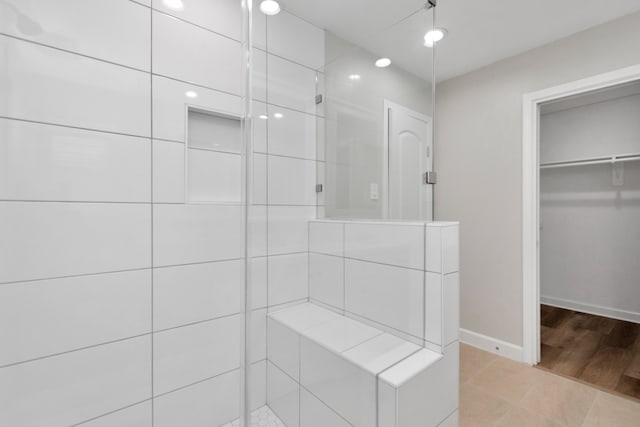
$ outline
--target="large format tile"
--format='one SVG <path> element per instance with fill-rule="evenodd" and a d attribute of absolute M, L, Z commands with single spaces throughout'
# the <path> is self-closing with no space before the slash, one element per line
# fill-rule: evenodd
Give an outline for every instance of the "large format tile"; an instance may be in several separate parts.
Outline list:
<path fill-rule="evenodd" d="M 465 426 L 475 426 L 479 427 L 483 426 L 494 425 L 500 420 L 507 415 L 511 408 L 508 402 L 491 394 L 484 392 L 472 385 L 467 385 L 461 389 L 460 398 L 460 425 Z"/>
<path fill-rule="evenodd" d="M 4 119 L 0 119 L 0 134 L 4 136 L 0 142 L 0 150 L 8 155 L 0 156 L 0 199 L 17 200 L 150 202 L 150 158 L 151 146 L 147 139 L 79 129 Z"/>
<path fill-rule="evenodd" d="M 161 0 L 153 0 L 153 7 L 156 9 L 179 18 L 236 40 L 240 40 L 242 27 L 241 6 L 239 2 L 232 0 L 189 0 L 184 2 L 184 8 L 180 10 L 170 8 Z"/>
<path fill-rule="evenodd" d="M 150 25 L 149 10 L 127 0 L 118 0 L 106 2 L 99 0 L 62 0 L 54 2 L 46 0 L 35 0 L 27 2 L 19 0 L 8 0 L 0 3 L 0 15 L 7 17 L 0 21 L 0 32 L 50 46 L 148 71 L 150 67 Z"/>
<path fill-rule="evenodd" d="M 173 18 L 162 13 L 153 12 L 153 73 L 197 84 L 218 90 L 239 95 L 241 91 L 241 51 L 239 42 Z"/>
<path fill-rule="evenodd" d="M 300 355 L 301 364 L 300 377 L 301 384 L 308 390 L 324 402 L 354 426 L 372 426 L 376 424 L 376 377 L 363 369 L 328 350 L 303 337 L 301 338 Z"/>
<path fill-rule="evenodd" d="M 178 426 L 201 427 L 219 426 L 238 417 L 239 411 L 240 383 L 241 379 L 239 370 L 235 370 L 190 386 L 155 398 L 154 407 L 154 427 L 173 427 Z"/>
<path fill-rule="evenodd" d="M 150 267 L 150 209 L 148 205 L 84 203 L 0 202 L 0 255 L 0 283 L 34 279 L 86 274 Z"/>
<path fill-rule="evenodd" d="M 226 261 L 161 268 L 154 268 L 154 329 L 159 330 L 238 313 L 242 310 L 243 288 L 243 264 L 241 260 Z"/>
<path fill-rule="evenodd" d="M 315 26 L 300 18 L 285 11 L 281 13 L 268 18 L 267 32 L 270 52 L 286 58 L 314 69 L 321 69 L 324 65 L 324 55 L 325 51 L 324 46 L 325 37 L 324 30 Z M 292 38 L 292 34 L 297 35 Z"/>
<path fill-rule="evenodd" d="M 152 405 L 150 401 L 147 401 L 109 414 L 90 421 L 85 423 L 79 424 L 83 427 L 152 427 Z"/>
<path fill-rule="evenodd" d="M 13 426 L 65 426 L 72 425 L 150 398 L 151 394 L 151 380 L 150 335 L 138 338 L 126 340 L 0 369 L 0 425 Z"/>
<path fill-rule="evenodd" d="M 0 286 L 0 340 L 3 344 L 3 350 L 0 354 L 0 366 L 138 335 L 150 332 L 150 314 L 151 270 L 134 271 L 46 280 Z"/>
<path fill-rule="evenodd" d="M 240 117 L 242 113 L 242 105 L 240 96 L 205 88 L 159 76 L 153 76 L 153 138 L 185 142 L 187 112 L 188 108 L 207 113 L 233 117 Z M 196 94 L 195 98 L 189 97 L 187 93 L 192 96 Z"/>
<path fill-rule="evenodd" d="M 268 302 L 269 306 L 300 300 L 308 297 L 308 253 L 299 254 L 272 256 L 268 258 Z"/>
<path fill-rule="evenodd" d="M 268 65 L 268 95 L 269 103 L 312 114 L 316 114 L 316 106 L 315 102 L 316 90 L 316 72 L 310 69 L 278 57 L 273 55 L 268 55 L 267 61 Z"/>
<path fill-rule="evenodd" d="M 416 337 L 422 337 L 424 325 L 423 309 L 424 289 L 424 275 L 422 271 L 361 261 L 346 259 L 345 266 L 345 309 L 349 312 L 380 323 Z"/>
<path fill-rule="evenodd" d="M 621 398 L 607 393 L 598 392 L 594 402 L 586 417 L 583 427 L 607 426 L 626 427 L 633 427 L 637 426 L 640 419 L 640 402 L 628 399 Z"/>
<path fill-rule="evenodd" d="M 344 258 L 314 253 L 309 253 L 309 290 L 311 299 L 334 307 L 343 310 L 344 308 Z"/>
<path fill-rule="evenodd" d="M 459 270 L 459 227 L 457 223 L 437 222 L 435 223 L 430 223 L 426 225 L 426 237 L 425 268 L 427 271 L 448 274 Z"/>
<path fill-rule="evenodd" d="M 312 340 L 323 347 L 336 353 L 340 353 L 357 346 L 383 333 L 380 330 L 346 317 L 341 316 L 335 320 L 311 328 L 305 331 L 304 335 L 306 339 Z"/>
<path fill-rule="evenodd" d="M 393 335 L 387 333 L 383 333 L 352 348 L 342 354 L 345 359 L 349 360 L 373 374 L 376 375 L 403 359 L 420 350 L 420 346 L 406 341 Z"/>
<path fill-rule="evenodd" d="M 310 393 L 304 389 L 301 389 L 300 402 L 300 427 L 325 427 L 329 426 L 334 427 L 352 427 L 349 423 L 330 408 Z"/>
<path fill-rule="evenodd" d="M 424 270 L 424 226 L 390 224 L 346 223 L 345 228 L 345 257 L 417 269 Z"/>
<path fill-rule="evenodd" d="M 150 76 L 142 72 L 15 39 L 1 35 L 0 40 L 0 54 L 4 59 L 4 65 L 0 70 L 0 91 L 3 95 L 3 101 L 0 105 L 0 116 L 142 136 L 150 136 Z"/>
<path fill-rule="evenodd" d="M 288 427 L 299 427 L 300 409 L 300 388 L 299 384 L 273 364 L 269 362 L 267 368 L 267 403 L 272 410 L 284 423 Z"/>
<path fill-rule="evenodd" d="M 268 320 L 268 360 L 275 365 L 288 375 L 299 382 L 299 336 L 297 332 L 277 321 L 270 318 Z"/>
<path fill-rule="evenodd" d="M 156 333 L 154 337 L 154 395 L 158 395 L 238 368 L 240 364 L 240 351 L 241 329 L 240 314 Z"/>
<path fill-rule="evenodd" d="M 268 149 L 271 154 L 316 160 L 316 127 L 317 117 L 313 115 L 308 114 L 273 106 L 269 106 L 268 130 L 269 140 Z"/>
<path fill-rule="evenodd" d="M 308 252 L 308 224 L 309 220 L 315 217 L 315 207 L 286 206 L 269 206 L 268 211 L 268 251 L 269 255 L 273 255 L 302 252 Z"/>
<path fill-rule="evenodd" d="M 311 221 L 309 224 L 309 251 L 323 254 L 339 256 L 342 257 L 344 254 L 344 223 L 326 221 Z"/>
<path fill-rule="evenodd" d="M 316 162 L 314 161 L 268 155 L 268 203 L 274 205 L 297 205 L 316 206 Z"/>
<path fill-rule="evenodd" d="M 239 259 L 241 255 L 241 241 L 239 237 L 241 233 L 241 206 L 205 205 L 155 205 L 154 210 L 154 266 L 162 266 L 221 260 Z"/>
<path fill-rule="evenodd" d="M 230 203 L 240 203 L 242 196 L 242 157 L 238 154 L 196 149 L 187 150 L 186 197 L 187 203 L 209 203 L 213 202 Z"/>

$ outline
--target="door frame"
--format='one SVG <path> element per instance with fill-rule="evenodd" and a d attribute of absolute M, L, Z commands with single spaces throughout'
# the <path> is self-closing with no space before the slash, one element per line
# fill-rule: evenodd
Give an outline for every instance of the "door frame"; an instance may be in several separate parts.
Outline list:
<path fill-rule="evenodd" d="M 396 109 L 401 110 L 408 114 L 426 122 L 428 127 L 428 134 L 431 139 L 433 138 L 432 125 L 433 127 L 432 117 L 418 112 L 402 105 L 393 102 L 386 99 L 384 99 L 383 112 L 383 124 L 383 163 L 382 190 L 381 194 L 384 201 L 383 206 L 383 219 L 389 219 L 389 148 L 389 109 Z M 431 158 L 433 158 L 433 140 L 431 142 Z"/>
<path fill-rule="evenodd" d="M 534 365 L 540 362 L 540 268 L 539 229 L 540 218 L 539 199 L 539 137 L 540 107 L 542 103 L 634 81 L 640 80 L 640 64 L 537 91 L 523 94 L 522 177 L 522 189 L 523 193 L 522 208 L 522 245 L 523 260 L 522 264 L 523 300 L 523 362 Z"/>

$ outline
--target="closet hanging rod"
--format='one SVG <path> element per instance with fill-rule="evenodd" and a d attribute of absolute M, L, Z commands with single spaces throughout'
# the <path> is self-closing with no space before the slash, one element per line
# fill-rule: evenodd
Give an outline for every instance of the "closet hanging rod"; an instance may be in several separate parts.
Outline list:
<path fill-rule="evenodd" d="M 556 168 L 565 167 L 586 165 L 605 164 L 612 164 L 621 162 L 640 161 L 640 153 L 635 154 L 629 154 L 601 157 L 597 157 L 555 162 L 541 163 L 540 165 L 540 169 Z"/>

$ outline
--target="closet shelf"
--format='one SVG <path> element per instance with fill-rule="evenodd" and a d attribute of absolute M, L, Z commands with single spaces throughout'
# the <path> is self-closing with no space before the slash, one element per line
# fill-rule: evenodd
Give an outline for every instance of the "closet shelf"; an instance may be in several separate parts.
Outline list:
<path fill-rule="evenodd" d="M 586 165 L 605 164 L 611 164 L 634 161 L 640 161 L 640 152 L 635 154 L 627 154 L 608 156 L 587 158 L 563 161 L 543 163 L 540 164 L 540 169 L 544 169 L 565 167 Z"/>

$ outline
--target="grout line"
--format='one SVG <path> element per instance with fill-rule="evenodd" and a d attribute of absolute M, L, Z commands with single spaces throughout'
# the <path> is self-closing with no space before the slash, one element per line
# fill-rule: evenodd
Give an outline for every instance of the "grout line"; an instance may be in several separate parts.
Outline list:
<path fill-rule="evenodd" d="M 155 360 L 154 356 L 155 350 L 155 337 L 153 333 L 155 327 L 154 320 L 155 315 L 154 294 L 155 283 L 154 280 L 154 260 L 155 256 L 154 249 L 154 187 L 154 146 L 153 142 L 154 132 L 154 100 L 153 91 L 154 87 L 153 82 L 153 30 L 154 22 L 152 9 L 149 13 L 150 29 L 150 44 L 149 48 L 150 62 L 150 70 L 151 74 L 149 78 L 150 89 L 149 94 L 150 114 L 149 131 L 151 138 L 151 164 L 150 173 L 151 177 L 150 184 L 151 193 L 150 220 L 150 251 L 151 273 L 151 290 L 150 294 L 151 306 L 151 330 L 150 367 L 151 375 L 150 379 L 151 395 L 151 427 L 155 426 L 155 401 L 154 397 L 155 389 Z"/>
<path fill-rule="evenodd" d="M 147 402 L 149 402 L 153 399 L 151 397 L 141 401 L 128 405 L 100 415 L 93 417 L 89 419 L 86 419 L 77 423 L 72 424 L 71 427 L 76 427 L 99 419 L 116 413 L 133 407 Z"/>
<path fill-rule="evenodd" d="M 128 205 L 149 205 L 153 202 L 118 201 L 110 201 L 88 200 L 57 200 L 35 199 L 0 199 L 0 203 L 49 203 L 72 204 L 105 204 Z"/>
<path fill-rule="evenodd" d="M 194 326 L 202 324 L 219 320 L 226 319 L 236 316 L 242 315 L 244 313 L 240 311 L 241 312 L 237 312 L 216 317 L 212 318 L 209 318 L 201 320 L 188 323 L 165 328 L 152 331 L 155 334 L 169 332 L 177 329 L 181 329 L 187 327 Z"/>
<path fill-rule="evenodd" d="M 94 344 L 70 350 L 46 355 L 24 360 L 18 362 L 14 362 L 0 366 L 0 369 L 10 368 L 16 366 L 51 358 L 65 355 L 82 351 L 96 348 L 126 341 L 144 337 L 152 335 L 151 331 L 144 333 L 126 337 L 113 340 L 96 344 Z"/>

